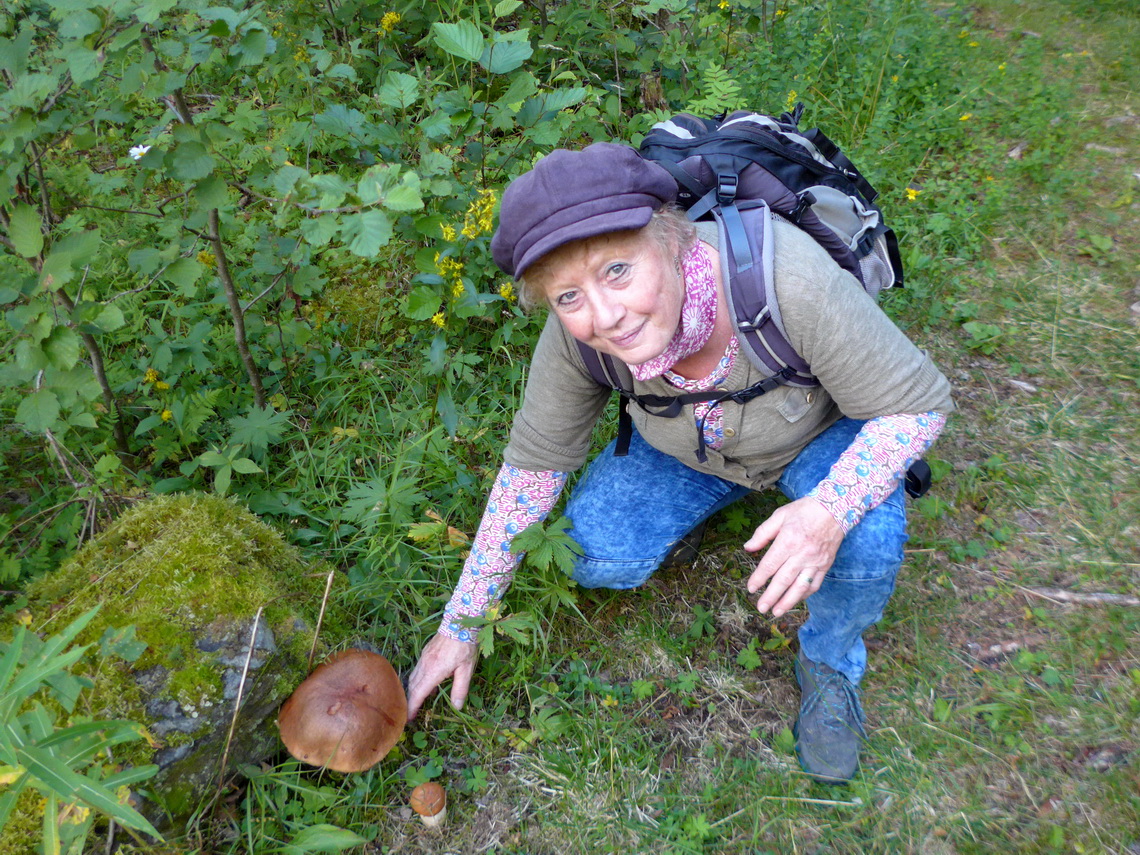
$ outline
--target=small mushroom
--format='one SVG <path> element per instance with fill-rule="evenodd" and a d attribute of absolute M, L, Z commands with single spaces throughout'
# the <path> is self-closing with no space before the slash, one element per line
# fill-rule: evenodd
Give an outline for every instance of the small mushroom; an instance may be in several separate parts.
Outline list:
<path fill-rule="evenodd" d="M 359 649 L 349 649 L 334 655 L 312 672 L 283 705 L 278 717 L 281 738 L 291 755 L 303 762 L 341 772 L 364 771 L 379 762 L 396 743 L 406 724 L 407 702 L 403 687 L 394 669 L 382 655 Z"/>
<path fill-rule="evenodd" d="M 422 822 L 429 828 L 439 828 L 446 817 L 446 793 L 443 787 L 435 782 L 428 782 L 419 785 L 413 789 L 410 798 L 410 803 L 413 810 L 420 815 Z"/>

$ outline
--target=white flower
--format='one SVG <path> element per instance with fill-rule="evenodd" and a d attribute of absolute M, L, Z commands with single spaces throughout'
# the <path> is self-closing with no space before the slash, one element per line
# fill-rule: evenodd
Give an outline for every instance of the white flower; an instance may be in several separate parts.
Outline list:
<path fill-rule="evenodd" d="M 139 160 L 150 150 L 150 146 L 146 145 L 138 145 L 131 148 L 129 151 L 129 156 L 135 160 Z"/>

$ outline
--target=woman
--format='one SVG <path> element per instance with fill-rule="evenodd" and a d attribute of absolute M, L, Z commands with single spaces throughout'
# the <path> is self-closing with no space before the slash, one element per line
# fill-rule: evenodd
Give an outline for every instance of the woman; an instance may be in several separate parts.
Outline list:
<path fill-rule="evenodd" d="M 867 663 L 861 634 L 881 617 L 902 560 L 907 525 L 901 481 L 909 464 L 934 441 L 952 407 L 947 380 L 812 238 L 787 222 L 774 222 L 776 292 L 790 342 L 821 381 L 816 389 L 783 386 L 746 403 L 690 404 L 681 417 L 666 420 L 630 404 L 635 430 L 627 456 L 615 456 L 613 443 L 594 460 L 574 491 L 565 511 L 583 553 L 572 577 L 585 587 L 633 588 L 645 582 L 688 531 L 751 491 L 779 487 L 791 500 L 759 525 L 743 547 L 751 553 L 768 547 L 746 583 L 760 612 L 780 616 L 805 599 L 808 608 L 795 669 L 803 697 L 796 727 L 797 751 L 805 771 L 818 780 L 841 783 L 855 775 L 864 724 L 858 688 Z M 508 551 L 513 536 L 551 510 L 569 473 L 585 463 L 591 431 L 611 392 L 591 379 L 576 343 L 581 342 L 627 366 L 634 392 L 653 395 L 746 388 L 765 378 L 741 352 L 727 307 L 715 228 L 691 225 L 674 207 L 675 181 L 665 170 L 624 146 L 598 142 L 579 152 L 557 150 L 507 187 L 492 248 L 496 263 L 519 282 L 524 301 L 547 304 L 551 312 L 534 354 L 526 391 L 474 544 L 437 636 L 427 644 L 409 680 L 409 717 L 446 678 L 456 707 L 464 703 L 476 661 L 475 640 L 462 618 L 483 614 L 502 594 L 519 559 Z M 698 433 L 703 453 L 692 452 Z"/>

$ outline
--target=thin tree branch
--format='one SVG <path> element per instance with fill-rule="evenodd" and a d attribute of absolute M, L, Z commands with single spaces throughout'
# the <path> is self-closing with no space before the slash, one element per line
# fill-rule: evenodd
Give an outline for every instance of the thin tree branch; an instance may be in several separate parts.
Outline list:
<path fill-rule="evenodd" d="M 112 212 L 143 215 L 158 218 L 164 218 L 164 214 L 160 213 L 130 209 L 115 208 L 91 204 L 76 204 L 74 208 L 88 208 Z"/>
<path fill-rule="evenodd" d="M 223 286 L 230 307 L 237 347 L 255 395 L 255 403 L 260 408 L 265 408 L 265 396 L 259 371 L 247 344 L 243 313 L 235 284 L 231 275 L 223 241 L 221 237 L 218 210 L 213 208 L 208 215 L 208 230 L 207 239 L 212 243 L 217 265 L 217 274 Z"/>
<path fill-rule="evenodd" d="M 280 272 L 264 290 L 250 301 L 242 310 L 243 315 L 259 300 L 271 291 L 281 279 L 288 271 L 288 266 Z"/>
<path fill-rule="evenodd" d="M 123 413 L 117 402 L 106 375 L 102 351 L 92 335 L 85 332 L 78 332 L 88 352 L 95 375 L 102 392 L 104 403 L 113 421 L 113 432 L 118 450 L 125 464 L 130 453 L 130 448 L 123 422 Z M 76 306 L 62 288 L 55 292 L 57 300 L 71 313 Z"/>

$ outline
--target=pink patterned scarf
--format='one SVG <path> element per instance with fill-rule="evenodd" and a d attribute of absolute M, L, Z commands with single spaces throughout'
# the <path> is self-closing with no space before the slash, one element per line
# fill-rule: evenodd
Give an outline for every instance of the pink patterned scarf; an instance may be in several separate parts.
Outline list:
<path fill-rule="evenodd" d="M 643 382 L 662 375 L 679 361 L 697 352 L 709 341 L 715 325 L 717 305 L 716 281 L 711 257 L 701 242 L 697 241 L 685 255 L 681 263 L 684 278 L 685 294 L 678 327 L 672 339 L 660 355 L 641 364 L 629 366 L 635 379 Z"/>

